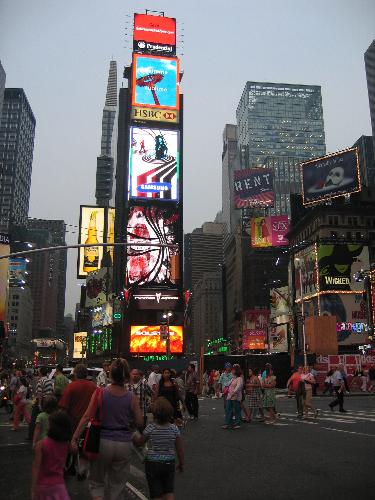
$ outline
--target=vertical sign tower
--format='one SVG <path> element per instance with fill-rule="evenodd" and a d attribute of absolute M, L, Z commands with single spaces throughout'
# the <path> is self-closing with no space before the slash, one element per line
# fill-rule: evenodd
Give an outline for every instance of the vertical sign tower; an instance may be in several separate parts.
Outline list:
<path fill-rule="evenodd" d="M 172 356 L 183 353 L 183 304 L 182 295 L 183 189 L 183 147 L 183 97 L 180 93 L 180 63 L 176 55 L 176 20 L 165 15 L 134 14 L 134 33 L 132 63 L 130 67 L 125 68 L 125 76 L 128 80 L 128 88 L 120 90 L 119 132 L 116 198 L 116 220 L 115 233 L 127 244 L 126 251 L 119 249 L 115 259 L 119 284 L 124 288 L 125 308 L 121 332 L 120 350 L 126 354 L 165 356 L 167 351 L 166 341 L 160 333 L 160 326 L 166 313 L 170 319 L 170 351 Z"/>

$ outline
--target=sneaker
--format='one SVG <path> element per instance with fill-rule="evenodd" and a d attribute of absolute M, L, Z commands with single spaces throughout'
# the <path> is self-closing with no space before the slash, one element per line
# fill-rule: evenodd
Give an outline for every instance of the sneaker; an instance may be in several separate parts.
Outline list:
<path fill-rule="evenodd" d="M 319 414 L 319 410 L 317 408 L 314 413 L 314 418 L 317 418 Z"/>
<path fill-rule="evenodd" d="M 235 429 L 239 429 L 242 427 L 240 425 L 236 425 L 232 428 Z"/>
<path fill-rule="evenodd" d="M 229 426 L 227 425 L 223 425 L 222 428 L 223 429 L 227 430 L 228 428 L 229 430 Z"/>
<path fill-rule="evenodd" d="M 334 410 L 333 406 L 329 405 L 330 410 L 333 412 Z"/>
<path fill-rule="evenodd" d="M 348 412 L 344 409 L 340 409 L 342 410 L 339 410 L 339 412 L 344 413 Z"/>

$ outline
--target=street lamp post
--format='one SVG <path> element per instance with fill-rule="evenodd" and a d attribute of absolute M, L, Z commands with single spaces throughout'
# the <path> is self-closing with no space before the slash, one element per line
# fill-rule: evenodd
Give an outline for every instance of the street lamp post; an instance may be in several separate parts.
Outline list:
<path fill-rule="evenodd" d="M 301 296 L 301 303 L 302 325 L 302 332 L 303 350 L 304 366 L 307 366 L 307 362 L 306 341 L 305 323 L 304 304 L 303 286 L 302 277 L 302 263 L 301 259 L 297 258 L 295 258 L 295 262 L 299 262 L 300 264 L 298 271 L 299 271 L 300 292 Z"/>
<path fill-rule="evenodd" d="M 163 313 L 163 318 L 167 320 L 167 328 L 166 347 L 166 352 L 167 360 L 171 359 L 170 358 L 170 318 L 171 318 L 173 314 L 173 313 L 169 311 Z"/>

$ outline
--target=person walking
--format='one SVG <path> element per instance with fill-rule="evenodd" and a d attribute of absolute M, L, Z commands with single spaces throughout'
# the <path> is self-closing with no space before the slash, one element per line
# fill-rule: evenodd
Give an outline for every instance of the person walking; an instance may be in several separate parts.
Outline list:
<path fill-rule="evenodd" d="M 372 393 L 375 387 L 375 365 L 371 365 L 368 371 L 369 381 L 368 393 Z"/>
<path fill-rule="evenodd" d="M 42 412 L 37 416 L 35 429 L 33 439 L 33 448 L 35 449 L 36 444 L 40 441 L 47 437 L 48 433 L 49 417 L 54 412 L 58 411 L 58 406 L 56 397 L 52 396 L 48 396 L 48 397 L 44 399 L 43 404 Z"/>
<path fill-rule="evenodd" d="M 344 414 L 346 411 L 344 408 L 344 398 L 345 386 L 342 374 L 338 367 L 337 367 L 333 374 L 331 378 L 334 391 L 336 395 L 336 399 L 329 404 L 331 411 L 333 411 L 334 407 L 339 405 L 339 411 Z"/>
<path fill-rule="evenodd" d="M 110 382 L 109 374 L 110 364 L 108 361 L 104 361 L 102 365 L 102 370 L 97 377 L 96 382 L 97 386 L 100 387 L 106 387 Z"/>
<path fill-rule="evenodd" d="M 42 410 L 43 403 L 44 399 L 50 396 L 54 396 L 54 383 L 52 379 L 48 378 L 48 370 L 46 366 L 41 366 L 39 370 L 39 378 L 36 385 L 35 394 L 35 400 L 32 409 L 31 417 L 29 426 L 28 439 L 32 442 L 35 428 L 36 419 L 38 415 Z"/>
<path fill-rule="evenodd" d="M 245 389 L 246 395 L 246 402 L 248 410 L 247 417 L 247 421 L 255 420 L 257 412 L 259 411 L 263 422 L 264 420 L 263 403 L 261 383 L 258 376 L 260 370 L 248 368 L 248 377 L 246 383 Z"/>
<path fill-rule="evenodd" d="M 97 413 L 100 407 L 102 416 L 99 457 L 96 461 L 90 462 L 89 487 L 91 498 L 97 500 L 105 498 L 109 500 L 122 500 L 125 494 L 126 482 L 126 477 L 131 456 L 131 437 L 133 430 L 130 426 L 133 421 L 137 427 L 142 427 L 144 421 L 137 396 L 127 389 L 126 384 L 129 380 L 129 367 L 126 360 L 119 358 L 112 362 L 110 369 L 111 384 L 105 388 L 97 388 L 92 396 L 91 400 L 72 437 L 71 446 L 73 450 L 77 450 L 78 439 L 88 423 Z"/>
<path fill-rule="evenodd" d="M 149 443 L 145 463 L 145 470 L 151 499 L 157 499 L 174 500 L 174 484 L 176 465 L 176 452 L 178 459 L 178 464 L 177 469 L 182 473 L 184 469 L 184 455 L 182 441 L 180 436 L 180 432 L 176 425 L 169 423 L 173 417 L 174 411 L 169 401 L 162 397 L 158 397 L 155 402 L 153 408 L 154 422 L 148 425 L 142 435 L 136 433 L 133 437 L 134 444 L 138 446 L 143 446 L 146 442 Z"/>
<path fill-rule="evenodd" d="M 229 389 L 229 387 L 233 378 L 232 369 L 232 365 L 228 362 L 224 364 L 224 368 L 225 368 L 223 372 L 220 376 L 218 383 L 218 392 L 222 393 L 222 395 L 224 403 L 224 411 L 226 408 L 226 397 L 228 393 Z"/>
<path fill-rule="evenodd" d="M 324 393 L 325 395 L 328 390 L 330 396 L 334 395 L 333 394 L 332 376 L 334 372 L 331 368 L 327 373 L 326 376 L 324 383 L 325 387 L 323 391 L 323 395 Z"/>
<path fill-rule="evenodd" d="M 159 367 L 158 365 L 154 365 L 150 374 L 148 378 L 148 384 L 150 388 L 154 395 L 155 397 L 157 392 L 159 384 L 160 381 L 162 376 L 160 373 Z"/>
<path fill-rule="evenodd" d="M 204 371 L 202 380 L 203 384 L 202 391 L 202 396 L 205 397 L 207 397 L 209 392 L 209 387 L 208 382 L 209 378 L 209 374 L 207 370 Z"/>
<path fill-rule="evenodd" d="M 57 400 L 59 400 L 63 394 L 64 390 L 69 383 L 69 379 L 64 375 L 63 370 L 63 366 L 59 363 L 56 367 L 56 371 L 54 377 L 54 393 Z"/>
<path fill-rule="evenodd" d="M 350 390 L 348 382 L 348 376 L 343 364 L 339 364 L 338 367 L 339 370 L 342 376 L 344 382 L 345 390 L 346 392 L 350 392 Z"/>
<path fill-rule="evenodd" d="M 160 397 L 164 397 L 169 401 L 172 406 L 174 411 L 173 416 L 174 420 L 180 423 L 182 420 L 182 414 L 179 405 L 180 400 L 185 404 L 182 400 L 178 387 L 177 383 L 171 379 L 171 371 L 167 368 L 165 368 L 162 373 L 158 388 L 155 395 L 155 398 Z"/>
<path fill-rule="evenodd" d="M 198 395 L 199 381 L 195 370 L 195 366 L 192 362 L 188 367 L 186 376 L 185 387 L 185 404 L 191 419 L 196 420 L 198 419 L 199 406 L 198 399 Z"/>
<path fill-rule="evenodd" d="M 304 366 L 302 376 L 301 374 L 301 379 L 304 383 L 305 387 L 303 398 L 303 404 L 304 418 L 308 419 L 309 411 L 310 409 L 313 413 L 314 417 L 316 418 L 318 414 L 318 411 L 313 409 L 312 402 L 313 388 L 316 382 L 316 381 L 308 366 Z"/>
<path fill-rule="evenodd" d="M 301 365 L 297 369 L 297 371 L 292 374 L 287 383 L 287 387 L 290 387 L 294 393 L 296 401 L 298 418 L 303 418 L 303 393 L 301 381 L 302 373 L 303 369 Z"/>
<path fill-rule="evenodd" d="M 314 378 L 315 381 L 312 387 L 312 396 L 317 396 L 317 389 L 319 388 L 318 377 L 318 373 L 316 369 L 316 365 L 315 364 L 311 367 L 310 372 Z"/>
<path fill-rule="evenodd" d="M 263 407 L 268 411 L 269 415 L 268 420 L 264 423 L 269 424 L 274 424 L 276 420 L 276 414 L 275 410 L 276 406 L 276 377 L 273 372 L 271 365 L 266 366 L 266 376 L 263 382 L 262 386 L 264 390 Z"/>
<path fill-rule="evenodd" d="M 226 402 L 225 411 L 225 425 L 222 426 L 223 429 L 231 429 L 229 428 L 238 429 L 241 427 L 241 406 L 243 383 L 242 371 L 238 364 L 232 368 L 232 377 L 227 393 L 225 397 Z M 235 418 L 233 423 L 233 412 Z"/>
<path fill-rule="evenodd" d="M 32 472 L 31 500 L 70 500 L 64 481 L 64 466 L 69 448 L 69 443 L 71 435 L 71 425 L 68 415 L 63 411 L 59 410 L 49 416 L 49 427 L 47 437 L 36 444 Z"/>
<path fill-rule="evenodd" d="M 19 383 L 19 387 L 16 391 L 13 400 L 15 407 L 14 413 L 13 426 L 12 431 L 16 431 L 18 430 L 21 414 L 25 420 L 29 425 L 31 418 L 27 406 L 27 400 L 26 398 L 28 389 L 27 384 L 25 377 L 21 376 Z"/>
<path fill-rule="evenodd" d="M 147 412 L 150 405 L 150 401 L 152 396 L 152 392 L 147 383 L 144 379 L 141 371 L 137 369 L 132 369 L 130 373 L 130 383 L 128 384 L 128 388 L 138 399 L 140 407 L 141 412 L 143 416 L 144 422 L 142 428 L 146 427 L 147 421 Z"/>

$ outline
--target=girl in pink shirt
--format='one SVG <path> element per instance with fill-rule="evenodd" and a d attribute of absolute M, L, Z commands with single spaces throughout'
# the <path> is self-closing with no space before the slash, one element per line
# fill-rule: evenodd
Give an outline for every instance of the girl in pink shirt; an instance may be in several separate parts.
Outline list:
<path fill-rule="evenodd" d="M 69 418 L 64 411 L 60 410 L 49 416 L 49 425 L 48 436 L 44 439 L 36 444 L 34 460 L 32 468 L 32 487 L 31 496 L 32 500 L 70 500 L 64 481 L 64 466 L 70 445 L 71 433 L 71 426 Z"/>

